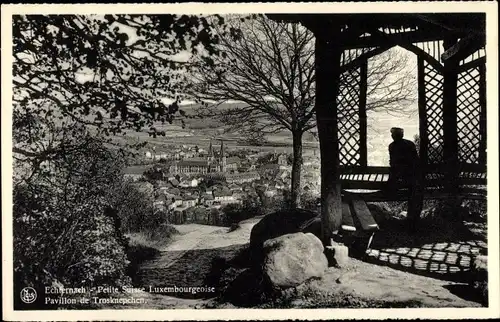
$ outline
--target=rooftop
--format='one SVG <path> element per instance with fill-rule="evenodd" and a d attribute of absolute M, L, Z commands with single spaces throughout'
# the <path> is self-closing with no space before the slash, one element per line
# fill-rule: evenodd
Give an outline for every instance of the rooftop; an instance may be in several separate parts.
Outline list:
<path fill-rule="evenodd" d="M 214 196 L 217 197 L 232 196 L 232 192 L 228 190 L 223 189 L 225 190 L 216 191 L 214 192 Z"/>
<path fill-rule="evenodd" d="M 207 167 L 209 164 L 207 160 L 197 159 L 187 159 L 177 162 L 177 165 L 180 166 L 194 166 Z"/>
<path fill-rule="evenodd" d="M 226 179 L 235 179 L 252 178 L 259 177 L 259 173 L 254 171 L 250 172 L 247 172 L 230 174 L 226 174 Z"/>
<path fill-rule="evenodd" d="M 150 166 L 142 165 L 137 165 L 135 166 L 131 166 L 127 167 L 123 170 L 123 174 L 133 174 L 142 175 L 144 172 L 150 168 Z"/>

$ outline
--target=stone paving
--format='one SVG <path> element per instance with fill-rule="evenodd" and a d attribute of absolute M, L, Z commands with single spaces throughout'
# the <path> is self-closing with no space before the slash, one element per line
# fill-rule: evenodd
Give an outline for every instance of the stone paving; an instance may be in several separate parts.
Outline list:
<path fill-rule="evenodd" d="M 464 280 L 466 277 L 465 273 L 470 269 L 471 262 L 475 256 L 487 253 L 487 243 L 479 237 L 469 233 L 464 227 L 452 224 L 446 227 L 433 227 L 434 229 L 424 230 L 418 234 L 411 236 L 405 232 L 403 227 L 392 227 L 377 233 L 374 238 L 371 248 L 367 251 L 365 259 L 370 262 L 388 266 L 413 273 L 454 280 Z M 397 232 L 391 229 L 399 229 Z"/>

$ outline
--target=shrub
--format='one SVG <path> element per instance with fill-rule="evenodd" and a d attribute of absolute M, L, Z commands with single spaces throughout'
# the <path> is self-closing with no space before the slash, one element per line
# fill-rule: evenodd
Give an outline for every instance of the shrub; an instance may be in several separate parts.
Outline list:
<path fill-rule="evenodd" d="M 433 157 L 442 156 L 443 150 L 443 146 L 439 144 L 435 144 L 430 146 L 429 147 L 427 153 L 429 160 L 429 162 L 438 161 L 440 160 L 434 160 L 432 159 Z M 420 155 L 420 137 L 418 134 L 414 136 L 414 143 L 415 143 L 418 154 Z"/>
<path fill-rule="evenodd" d="M 254 206 L 250 205 L 243 205 L 232 204 L 225 206 L 222 210 L 224 214 L 225 221 L 224 225 L 231 227 L 241 221 L 261 215 L 264 213 L 262 207 L 257 205 Z"/>
<path fill-rule="evenodd" d="M 125 275 L 128 262 L 125 252 L 125 241 L 118 230 L 116 218 L 109 211 L 110 202 L 109 193 L 114 182 L 120 179 L 120 172 L 123 164 L 115 153 L 107 150 L 99 141 L 92 141 L 83 149 L 50 162 L 52 171 L 39 172 L 28 181 L 18 182 L 14 184 L 14 275 L 16 288 L 28 286 L 40 288 L 55 280 L 70 287 L 109 285 L 118 286 L 128 284 L 131 280 Z"/>

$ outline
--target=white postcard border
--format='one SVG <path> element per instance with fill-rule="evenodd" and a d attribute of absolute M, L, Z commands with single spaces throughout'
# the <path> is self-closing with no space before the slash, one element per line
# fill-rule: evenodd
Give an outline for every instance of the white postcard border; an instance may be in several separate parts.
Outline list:
<path fill-rule="evenodd" d="M 500 301 L 499 290 L 499 239 L 498 142 L 498 87 L 498 2 L 384 2 L 304 3 L 190 3 L 164 4 L 74 4 L 2 5 L 1 19 L 2 23 L 2 76 L 2 130 L 2 216 L 3 320 L 146 320 L 230 320 L 337 319 L 434 318 L 439 319 L 488 318 L 500 316 L 499 305 Z M 488 226 L 489 308 L 390 309 L 245 309 L 163 310 L 128 310 L 13 311 L 12 214 L 12 109 L 8 107 L 12 105 L 12 75 L 11 71 L 12 59 L 12 14 L 46 14 L 135 13 L 184 13 L 189 14 L 210 13 L 317 13 L 334 13 L 455 12 L 485 12 L 487 16 L 487 69 L 488 143 Z"/>

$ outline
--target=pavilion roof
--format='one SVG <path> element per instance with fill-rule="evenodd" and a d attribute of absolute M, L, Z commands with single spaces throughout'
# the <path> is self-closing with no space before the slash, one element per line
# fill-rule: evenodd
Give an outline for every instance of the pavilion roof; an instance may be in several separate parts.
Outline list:
<path fill-rule="evenodd" d="M 370 13 L 344 13 L 338 14 L 334 13 L 330 14 L 320 13 L 315 14 L 267 14 L 268 17 L 274 20 L 286 22 L 300 22 L 307 26 L 314 26 L 320 19 L 328 21 L 332 23 L 350 26 L 370 27 L 393 28 L 397 29 L 418 27 L 427 28 L 435 28 L 444 29 L 452 31 L 460 31 L 484 33 L 485 27 L 486 17 L 484 13 L 382 13 L 378 14 Z"/>
<path fill-rule="evenodd" d="M 347 36 L 344 40 L 344 45 L 348 48 L 355 48 L 376 46 L 387 42 L 387 38 L 381 39 L 377 37 L 357 37 L 359 31 L 382 30 L 395 38 L 403 36 L 412 42 L 419 42 L 441 40 L 445 37 L 454 37 L 459 38 L 475 36 L 480 38 L 483 44 L 485 40 L 486 18 L 485 13 L 387 13 L 379 14 L 367 13 L 357 14 L 353 13 L 333 14 L 317 13 L 319 14 L 267 14 L 269 18 L 282 22 L 300 23 L 316 33 L 323 33 L 328 32 L 328 26 L 341 26 L 343 31 L 354 31 L 355 36 Z"/>

